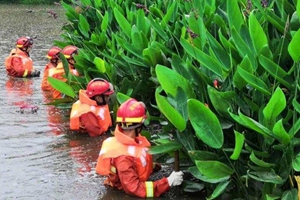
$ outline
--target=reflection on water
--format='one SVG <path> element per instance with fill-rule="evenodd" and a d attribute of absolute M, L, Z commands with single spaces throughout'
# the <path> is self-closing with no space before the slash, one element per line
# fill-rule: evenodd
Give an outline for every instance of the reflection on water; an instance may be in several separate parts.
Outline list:
<path fill-rule="evenodd" d="M 69 131 L 69 111 L 45 105 L 49 94 L 42 92 L 40 88 L 42 76 L 33 78 L 13 78 L 6 75 L 4 64 L 5 58 L 14 46 L 17 38 L 23 36 L 35 37 L 33 49 L 31 53 L 35 68 L 42 72 L 47 62 L 45 55 L 55 40 L 60 40 L 59 35 L 61 31 L 61 27 L 65 21 L 62 7 L 53 6 L 44 6 L 0 5 L 0 21 L 1 25 L 0 34 L 0 60 L 1 64 L 0 71 L 0 161 L 0 199 L 8 199 L 35 200 L 40 199 L 83 200 L 100 199 L 113 200 L 137 199 L 115 189 L 107 189 L 103 184 L 103 177 L 95 175 L 95 165 L 102 142 L 107 136 L 91 138 L 86 134 L 77 134 Z M 172 191 L 159 199 L 200 199 L 185 196 Z M 53 10 L 59 14 L 57 19 L 49 18 L 48 10 Z"/>
<path fill-rule="evenodd" d="M 101 138 L 93 139 L 74 134 L 68 131 L 68 110 L 61 110 L 52 106 L 44 106 L 47 101 L 47 95 L 40 90 L 41 78 L 18 78 L 8 77 L 5 71 L 4 60 L 14 46 L 17 38 L 23 36 L 35 37 L 33 49 L 31 55 L 34 62 L 34 67 L 42 71 L 47 62 L 46 55 L 47 51 L 53 44 L 53 40 L 58 40 L 62 25 L 65 21 L 62 8 L 55 6 L 36 6 L 0 5 L 0 21 L 1 25 L 0 34 L 0 60 L 1 64 L 0 71 L 0 160 L 0 199 L 68 199 L 98 199 L 102 187 L 102 178 L 95 175 L 94 171 L 96 159 L 102 142 Z M 47 10 L 55 10 L 58 14 L 57 21 L 49 17 Z M 36 111 L 32 111 L 32 107 L 39 107 Z"/>

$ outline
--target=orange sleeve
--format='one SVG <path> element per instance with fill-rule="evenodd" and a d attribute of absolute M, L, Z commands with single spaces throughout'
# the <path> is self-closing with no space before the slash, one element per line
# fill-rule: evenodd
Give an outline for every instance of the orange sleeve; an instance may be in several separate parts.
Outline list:
<path fill-rule="evenodd" d="M 95 137 L 100 135 L 104 132 L 103 131 L 100 126 L 97 118 L 91 111 L 80 116 L 80 123 L 87 131 L 91 137 Z"/>
<path fill-rule="evenodd" d="M 125 156 L 119 156 L 121 157 L 114 158 L 114 163 L 117 169 L 117 173 L 119 177 L 122 187 L 127 194 L 139 197 L 144 198 L 147 196 L 146 186 L 145 182 L 141 181 L 140 180 L 136 171 L 136 169 L 134 163 L 134 159 L 133 157 Z M 170 189 L 167 178 L 165 178 L 165 177 L 161 179 L 153 182 L 153 185 L 154 197 L 159 197 Z M 154 163 L 149 163 L 152 164 Z"/>

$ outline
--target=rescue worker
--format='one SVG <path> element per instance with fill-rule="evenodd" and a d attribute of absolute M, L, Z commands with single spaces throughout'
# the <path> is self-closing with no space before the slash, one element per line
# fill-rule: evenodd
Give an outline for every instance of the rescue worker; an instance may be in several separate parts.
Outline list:
<path fill-rule="evenodd" d="M 96 173 L 101 175 L 108 176 L 104 183 L 105 185 L 109 185 L 125 191 L 127 194 L 143 198 L 152 197 L 158 197 L 166 192 L 173 186 L 177 186 L 181 184 L 183 180 L 183 172 L 177 172 L 173 171 L 169 177 L 163 177 L 162 179 L 154 181 L 147 181 L 150 175 L 157 167 L 152 159 L 152 156 L 146 152 L 151 145 L 147 139 L 140 135 L 146 117 L 146 108 L 144 103 L 132 98 L 122 103 L 117 112 L 117 125 L 114 133 L 114 137 L 111 137 L 105 140 L 102 145 L 97 162 L 96 169 Z"/>
<path fill-rule="evenodd" d="M 30 57 L 29 53 L 33 45 L 33 39 L 29 37 L 22 37 L 18 39 L 17 38 L 16 47 L 16 48 L 11 50 L 10 54 L 5 60 L 5 64 L 7 73 L 9 76 L 18 77 L 39 77 L 40 73 L 40 71 L 34 69 L 33 66 L 33 62 L 31 58 Z"/>
<path fill-rule="evenodd" d="M 110 99 L 110 97 L 114 92 L 112 84 L 105 80 L 100 78 L 97 78 L 90 81 L 87 86 L 87 90 L 79 90 L 79 100 L 73 104 L 70 117 L 70 130 L 81 130 L 81 132 L 87 132 L 91 137 L 95 137 L 105 133 L 109 129 L 112 124 L 108 103 Z"/>
<path fill-rule="evenodd" d="M 69 69 L 71 74 L 78 76 L 79 75 L 77 71 L 74 66 L 75 63 L 74 56 L 78 54 L 78 49 L 77 47 L 72 45 L 68 45 L 61 50 L 61 52 L 67 60 L 69 64 Z M 56 68 L 49 69 L 49 73 L 48 76 L 51 77 L 55 78 L 62 81 L 66 82 L 65 73 L 62 62 L 59 62 L 56 67 Z M 63 94 L 62 94 L 57 90 L 53 88 L 51 89 L 52 93 L 52 97 L 55 99 L 58 99 L 63 97 Z"/>
<path fill-rule="evenodd" d="M 62 49 L 56 46 L 52 46 L 47 53 L 47 57 L 49 60 L 49 61 L 45 67 L 44 69 L 43 78 L 41 84 L 41 89 L 44 91 L 51 91 L 52 87 L 49 83 L 48 80 L 49 70 L 56 67 L 57 66 L 59 61 L 60 61 L 60 53 Z"/>

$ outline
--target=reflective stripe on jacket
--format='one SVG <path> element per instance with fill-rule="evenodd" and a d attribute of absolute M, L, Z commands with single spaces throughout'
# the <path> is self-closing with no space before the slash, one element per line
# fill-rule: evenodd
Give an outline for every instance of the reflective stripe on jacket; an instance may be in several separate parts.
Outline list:
<path fill-rule="evenodd" d="M 24 52 L 19 49 L 14 49 L 12 50 L 11 50 L 10 54 L 5 60 L 6 72 L 7 70 L 8 75 L 18 77 L 26 77 L 30 75 L 33 69 L 33 63 L 32 59 L 28 56 L 28 54 Z"/>
<path fill-rule="evenodd" d="M 115 131 L 115 137 L 110 137 L 103 142 L 96 166 L 96 173 L 107 176 L 107 178 L 104 183 L 113 187 L 123 190 L 128 194 L 144 198 L 147 197 L 157 197 L 169 190 L 170 186 L 166 177 L 156 181 L 147 181 L 153 170 L 152 156 L 146 152 L 150 145 L 150 144 L 146 138 L 142 136 L 139 136 L 133 139 L 120 132 L 118 125 Z"/>
<path fill-rule="evenodd" d="M 79 100 L 72 105 L 72 108 L 70 118 L 70 129 L 73 130 L 78 130 L 81 128 L 86 128 L 80 124 L 80 116 L 86 113 L 91 112 L 97 117 L 98 121 L 99 127 L 101 127 L 102 133 L 99 133 L 99 135 L 107 131 L 108 129 L 112 124 L 112 122 L 110 114 L 109 107 L 107 104 L 103 106 L 98 106 L 96 102 L 96 101 L 90 99 L 86 94 L 86 90 L 80 90 L 79 93 Z"/>

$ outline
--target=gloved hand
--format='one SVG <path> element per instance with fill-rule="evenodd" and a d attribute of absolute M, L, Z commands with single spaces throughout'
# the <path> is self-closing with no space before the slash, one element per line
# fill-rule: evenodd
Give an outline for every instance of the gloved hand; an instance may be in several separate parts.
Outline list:
<path fill-rule="evenodd" d="M 181 171 L 177 172 L 173 171 L 169 177 L 167 179 L 170 187 L 175 186 L 181 185 L 181 184 L 183 181 L 183 172 Z"/>
<path fill-rule="evenodd" d="M 29 76 L 34 77 L 39 77 L 40 76 L 40 72 L 41 71 L 37 70 L 34 69 L 31 73 L 31 75 Z"/>

